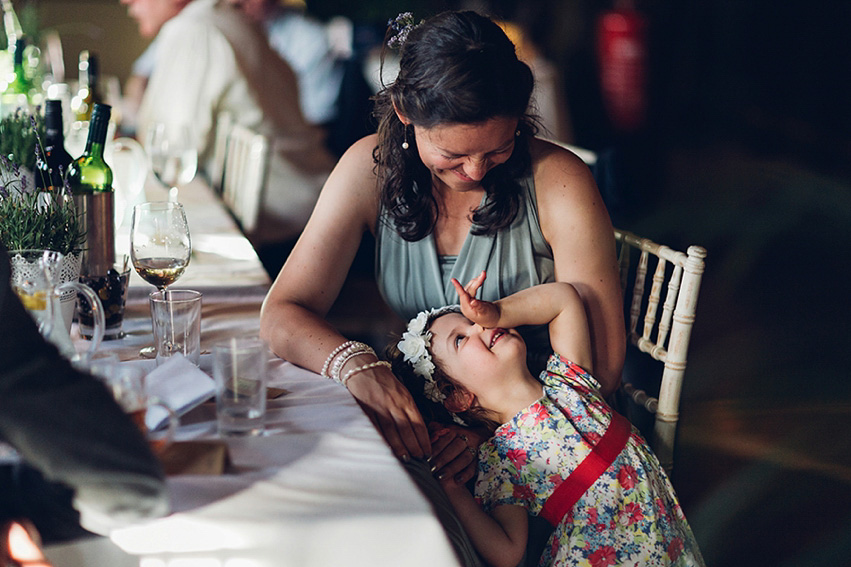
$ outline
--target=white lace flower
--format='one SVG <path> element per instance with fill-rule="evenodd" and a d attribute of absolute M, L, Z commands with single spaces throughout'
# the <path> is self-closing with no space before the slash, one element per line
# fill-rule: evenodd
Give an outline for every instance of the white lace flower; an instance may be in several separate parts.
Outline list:
<path fill-rule="evenodd" d="M 413 363 L 413 367 L 415 372 L 419 375 L 430 379 L 435 367 L 430 357 L 427 355 Z"/>
<path fill-rule="evenodd" d="M 445 400 L 446 396 L 439 389 L 436 382 L 429 377 L 426 380 L 424 387 L 424 393 L 427 398 L 433 402 L 437 403 L 441 403 Z"/>
<path fill-rule="evenodd" d="M 402 339 L 397 345 L 399 349 L 404 355 L 404 360 L 415 365 L 424 356 L 428 356 L 428 352 L 430 333 L 424 335 L 417 333 L 406 332 L 402 335 Z"/>
<path fill-rule="evenodd" d="M 436 403 L 441 403 L 446 397 L 439 389 L 433 377 L 435 366 L 429 351 L 432 334 L 427 328 L 431 320 L 447 313 L 454 312 L 460 312 L 460 306 L 454 305 L 421 312 L 408 323 L 407 330 L 403 335 L 397 346 L 404 356 L 404 360 L 411 364 L 415 373 L 424 378 L 424 393 L 428 399 Z"/>
<path fill-rule="evenodd" d="M 429 321 L 430 311 L 422 311 L 408 323 L 407 328 L 408 332 L 414 335 L 423 335 Z"/>

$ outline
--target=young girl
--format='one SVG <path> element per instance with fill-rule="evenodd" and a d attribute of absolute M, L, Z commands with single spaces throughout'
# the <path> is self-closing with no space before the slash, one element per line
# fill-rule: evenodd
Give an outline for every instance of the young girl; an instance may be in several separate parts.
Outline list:
<path fill-rule="evenodd" d="M 444 406 L 459 422 L 491 429 L 494 435 L 479 447 L 475 500 L 466 487 L 449 476 L 440 480 L 478 552 L 488 564 L 516 567 L 527 546 L 528 514 L 544 516 L 555 528 L 540 559 L 540 565 L 589 565 L 599 567 L 614 565 L 703 565 L 703 559 L 666 474 L 640 434 L 604 402 L 598 381 L 591 375 L 591 349 L 587 322 L 581 299 L 572 285 L 560 282 L 537 285 L 492 303 L 473 298 L 485 277 L 484 272 L 465 288 L 454 279 L 462 304 L 424 312 L 411 321 L 399 344 L 394 368 L 409 381 L 415 380 L 428 399 Z M 526 366 L 526 347 L 515 326 L 548 323 L 554 351 L 543 374 L 536 380 Z"/>

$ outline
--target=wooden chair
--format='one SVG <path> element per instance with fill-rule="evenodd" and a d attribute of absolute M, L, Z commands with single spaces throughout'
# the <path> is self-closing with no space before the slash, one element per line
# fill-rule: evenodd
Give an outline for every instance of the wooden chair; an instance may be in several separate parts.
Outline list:
<path fill-rule="evenodd" d="M 673 470 L 673 450 L 679 415 L 679 403 L 690 337 L 695 318 L 697 300 L 704 267 L 705 248 L 690 245 L 686 254 L 625 231 L 615 229 L 622 288 L 625 294 L 625 304 L 629 305 L 627 336 L 628 348 L 633 347 L 664 364 L 656 396 L 631 383 L 626 373 L 619 394 L 619 402 L 626 402 L 626 408 L 619 408 L 636 424 L 642 419 L 636 412 L 648 411 L 653 421 L 653 430 L 648 440 L 664 468 L 669 472 Z M 647 290 L 648 273 L 652 282 Z"/>
<path fill-rule="evenodd" d="M 623 230 L 615 229 L 622 290 L 629 309 L 627 320 L 627 341 L 640 353 L 645 353 L 658 362 L 652 369 L 657 373 L 658 363 L 662 364 L 661 380 L 648 380 L 647 388 L 659 393 L 655 396 L 650 394 L 643 387 L 633 384 L 628 363 L 624 374 L 624 380 L 615 399 L 617 408 L 642 430 L 663 466 L 670 473 L 673 469 L 673 452 L 679 415 L 679 403 L 690 337 L 695 318 L 697 299 L 704 268 L 705 248 L 691 245 L 685 254 Z M 551 139 L 549 141 L 573 152 L 591 168 L 596 165 L 598 156 L 593 151 Z M 652 283 L 649 292 L 646 288 L 647 275 L 652 268 Z M 644 422 L 652 421 L 652 431 L 645 431 Z M 662 302 L 662 291 L 666 286 L 667 290 Z M 639 320 L 643 323 L 639 332 Z M 628 362 L 632 354 L 628 351 Z"/>
<path fill-rule="evenodd" d="M 217 118 L 213 158 L 209 173 L 211 186 L 217 195 L 221 195 L 223 190 L 223 181 L 226 157 L 227 155 L 227 142 L 233 125 L 233 121 L 231 115 L 227 113 L 223 113 Z"/>
<path fill-rule="evenodd" d="M 268 137 L 237 124 L 232 126 L 228 135 L 222 187 L 222 196 L 225 203 L 245 234 L 249 234 L 256 228 L 262 202 L 269 157 L 270 145 Z"/>

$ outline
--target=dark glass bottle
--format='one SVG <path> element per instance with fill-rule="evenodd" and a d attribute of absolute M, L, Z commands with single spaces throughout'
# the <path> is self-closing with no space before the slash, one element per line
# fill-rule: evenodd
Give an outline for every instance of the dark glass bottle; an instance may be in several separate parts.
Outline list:
<path fill-rule="evenodd" d="M 44 159 L 36 177 L 36 186 L 41 189 L 61 187 L 63 185 L 65 176 L 73 159 L 64 146 L 64 129 L 61 100 L 47 100 L 45 106 L 45 122 Z"/>
<path fill-rule="evenodd" d="M 94 103 L 85 150 L 82 156 L 71 162 L 66 178 L 73 195 L 76 207 L 86 234 L 83 255 L 82 275 L 104 275 L 114 265 L 114 193 L 112 185 L 113 177 L 112 170 L 105 162 L 103 156 L 111 110 L 109 105 Z"/>

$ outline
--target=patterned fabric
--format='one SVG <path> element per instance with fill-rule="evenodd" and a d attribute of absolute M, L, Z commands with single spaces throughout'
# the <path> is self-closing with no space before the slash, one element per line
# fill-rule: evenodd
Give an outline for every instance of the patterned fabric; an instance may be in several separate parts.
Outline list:
<path fill-rule="evenodd" d="M 580 499 L 555 529 L 540 560 L 540 565 L 605 567 L 613 565 L 704 565 L 703 559 L 668 478 L 644 440 L 634 428 L 627 445 L 614 462 Z M 544 385 L 543 397 L 498 428 L 493 438 L 481 446 L 479 454 L 479 474 L 475 491 L 477 499 L 487 512 L 500 505 L 520 505 L 537 516 L 553 491 L 584 459 L 606 431 L 613 413 L 599 393 L 600 384 L 580 367 L 554 354 L 540 378 Z"/>

